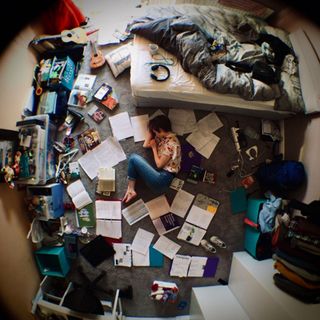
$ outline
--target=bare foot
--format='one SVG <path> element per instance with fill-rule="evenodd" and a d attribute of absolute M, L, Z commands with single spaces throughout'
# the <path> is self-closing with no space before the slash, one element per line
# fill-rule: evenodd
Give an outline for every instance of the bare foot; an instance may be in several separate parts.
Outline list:
<path fill-rule="evenodd" d="M 132 200 L 137 196 L 137 194 L 134 190 L 130 189 L 129 191 L 129 188 L 126 192 L 126 193 L 122 200 L 125 203 L 127 203 Z"/>

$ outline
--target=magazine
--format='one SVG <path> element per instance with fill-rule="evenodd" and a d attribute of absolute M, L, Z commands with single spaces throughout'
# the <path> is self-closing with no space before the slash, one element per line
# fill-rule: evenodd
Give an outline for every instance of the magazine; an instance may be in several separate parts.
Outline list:
<path fill-rule="evenodd" d="M 197 184 L 199 181 L 207 183 L 214 184 L 215 182 L 215 173 L 209 171 L 201 167 L 194 165 L 192 165 L 187 178 L 187 182 L 194 183 L 192 184 Z"/>
<path fill-rule="evenodd" d="M 113 110 L 118 104 L 119 103 L 118 98 L 115 92 L 112 87 L 108 84 L 107 83 L 103 83 L 97 90 L 94 94 L 93 97 L 94 100 L 110 110 Z"/>
<path fill-rule="evenodd" d="M 98 131 L 94 128 L 89 128 L 82 133 L 77 136 L 79 146 L 83 154 L 84 154 L 88 151 L 93 149 L 101 143 L 100 135 L 99 135 Z"/>
<path fill-rule="evenodd" d="M 88 102 L 90 102 L 92 98 L 92 89 L 94 85 L 96 79 L 96 75 L 86 74 L 82 73 L 80 74 L 79 74 L 73 86 L 73 88 L 70 93 L 68 101 L 68 106 L 83 108 L 85 108 Z"/>
<path fill-rule="evenodd" d="M 106 115 L 98 106 L 94 105 L 88 112 L 88 114 L 95 122 L 99 124 L 103 120 L 105 119 Z"/>

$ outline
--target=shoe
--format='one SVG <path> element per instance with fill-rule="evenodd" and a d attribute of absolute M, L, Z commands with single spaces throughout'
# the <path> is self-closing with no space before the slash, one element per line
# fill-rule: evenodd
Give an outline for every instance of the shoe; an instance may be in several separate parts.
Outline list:
<path fill-rule="evenodd" d="M 216 253 L 216 250 L 214 246 L 207 241 L 208 240 L 202 239 L 200 243 L 203 248 L 208 251 L 212 253 Z"/>
<path fill-rule="evenodd" d="M 216 236 L 212 236 L 210 239 L 210 242 L 215 245 L 216 245 L 221 248 L 226 248 L 226 244 L 220 239 Z"/>

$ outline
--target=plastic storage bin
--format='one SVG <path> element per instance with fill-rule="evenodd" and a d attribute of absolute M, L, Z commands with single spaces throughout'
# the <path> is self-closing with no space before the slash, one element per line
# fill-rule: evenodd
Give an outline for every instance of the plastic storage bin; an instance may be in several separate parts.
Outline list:
<path fill-rule="evenodd" d="M 40 272 L 44 275 L 60 277 L 65 277 L 70 269 L 70 262 L 66 255 L 64 247 L 43 247 L 35 252 L 35 256 Z"/>
<path fill-rule="evenodd" d="M 244 220 L 245 224 L 245 236 L 244 247 L 247 252 L 257 260 L 261 260 L 266 259 L 271 257 L 271 234 L 264 234 L 260 232 L 259 221 L 259 214 L 261 210 L 263 205 L 266 201 L 266 199 L 258 199 L 252 198 L 248 200 L 248 205 L 246 215 Z"/>

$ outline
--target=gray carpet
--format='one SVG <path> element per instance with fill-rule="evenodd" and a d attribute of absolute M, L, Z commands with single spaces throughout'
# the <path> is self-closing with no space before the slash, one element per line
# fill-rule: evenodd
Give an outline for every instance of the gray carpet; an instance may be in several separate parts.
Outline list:
<path fill-rule="evenodd" d="M 229 178 L 225 175 L 238 158 L 230 133 L 230 128 L 238 121 L 241 128 L 250 126 L 260 133 L 260 119 L 220 113 L 218 115 L 225 125 L 214 133 L 221 139 L 209 160 L 203 158 L 201 166 L 216 173 L 216 184 L 212 185 L 201 182 L 196 185 L 185 182 L 183 189 L 193 194 L 203 193 L 220 201 L 220 206 L 207 231 L 206 238 L 212 235 L 216 235 L 222 238 L 227 245 L 227 249 L 218 249 L 215 255 L 220 258 L 215 278 L 173 278 L 169 277 L 170 260 L 166 257 L 163 268 L 138 267 L 126 268 L 114 267 L 112 259 L 106 260 L 94 269 L 81 255 L 74 263 L 73 269 L 68 278 L 72 280 L 81 280 L 76 270 L 77 265 L 82 265 L 90 279 L 95 278 L 101 270 L 106 270 L 107 276 L 99 283 L 102 288 L 112 289 L 123 288 L 131 284 L 133 288 L 133 300 L 123 299 L 124 314 L 132 316 L 171 316 L 189 314 L 191 287 L 217 285 L 219 279 L 228 280 L 233 252 L 243 250 L 243 239 L 244 235 L 243 214 L 232 215 L 230 205 L 230 191 L 240 185 L 241 178 L 237 173 Z M 112 111 L 106 111 L 110 116 L 125 111 L 131 116 L 149 113 L 150 116 L 158 108 L 134 108 L 132 99 L 130 85 L 130 70 L 126 71 L 115 80 L 107 65 L 95 73 L 98 77 L 95 88 L 104 81 L 108 82 L 115 90 L 120 100 L 120 105 Z M 153 280 L 175 281 L 180 289 L 178 302 L 174 304 L 164 304 L 152 301 L 149 296 Z M 257 145 L 259 150 L 259 156 L 257 160 L 251 161 L 244 155 L 246 173 L 254 171 L 257 165 L 272 154 L 272 144 L 261 140 L 252 140 L 248 138 L 248 146 Z M 123 241 L 131 243 L 139 227 L 155 233 L 155 229 L 150 219 L 147 217 L 130 227 L 124 219 L 122 223 Z M 126 187 L 127 160 L 116 166 L 116 191 L 113 197 L 118 198 L 123 197 Z M 196 247 L 176 239 L 179 229 L 167 234 L 170 239 L 181 245 L 180 254 L 203 256 L 209 254 L 201 247 Z M 120 142 L 127 156 L 135 152 L 152 161 L 151 151 L 142 148 L 142 142 L 136 143 L 130 138 Z M 90 126 L 98 128 L 102 139 L 106 138 L 112 134 L 107 118 L 99 126 L 86 115 L 86 121 Z M 157 194 L 151 192 L 140 180 L 137 184 L 138 195 L 145 201 L 153 199 Z M 81 171 L 81 178 L 92 198 L 95 199 L 95 181 L 91 182 L 83 171 Z M 166 195 L 170 204 L 177 191 L 168 188 Z M 90 72 L 87 57 L 82 65 L 81 72 Z M 254 196 L 259 196 L 258 187 L 256 183 L 247 191 L 250 193 L 255 192 Z M 204 111 L 195 111 L 197 121 L 209 113 Z M 186 302 L 186 306 L 180 309 L 179 302 Z M 186 179 L 186 173 L 177 175 L 182 179 Z M 80 133 L 85 127 L 79 127 L 75 133 Z M 153 244 L 159 236 L 155 234 Z M 168 109 L 161 109 L 167 115 Z M 181 144 L 186 137 L 181 137 Z"/>

